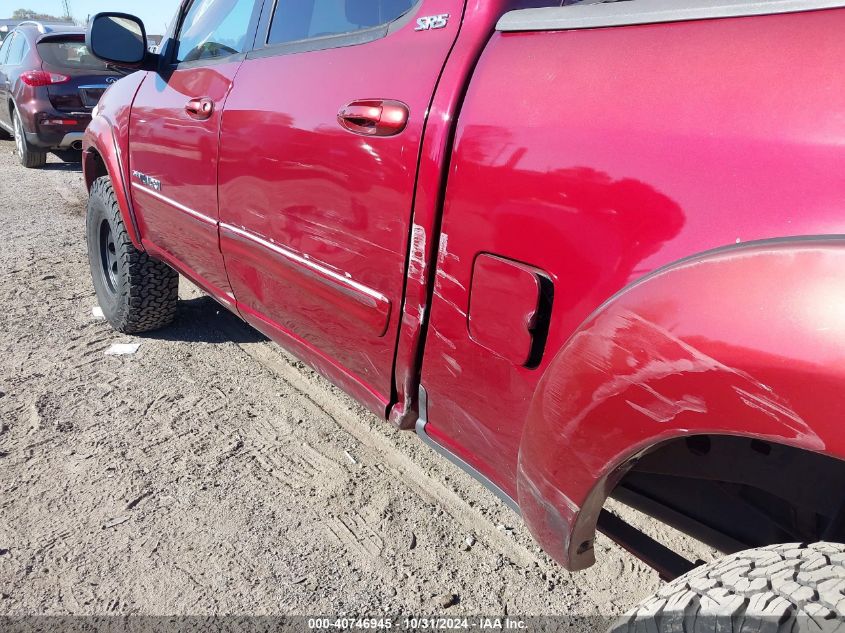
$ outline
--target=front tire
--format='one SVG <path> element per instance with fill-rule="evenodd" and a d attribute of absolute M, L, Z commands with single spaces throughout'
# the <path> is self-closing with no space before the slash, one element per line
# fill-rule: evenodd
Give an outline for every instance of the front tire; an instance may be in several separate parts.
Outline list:
<path fill-rule="evenodd" d="M 654 596 L 643 601 L 610 629 L 610 633 L 692 633 L 722 631 L 729 633 L 769 632 L 774 633 L 845 632 L 845 544 L 824 543 L 775 545 L 736 553 L 711 564 L 701 566 L 667 584 Z"/>
<path fill-rule="evenodd" d="M 101 177 L 95 181 L 91 189 L 87 213 L 86 232 L 89 260 L 95 291 L 105 318 L 116 330 L 126 333 L 139 333 L 154 330 L 168 325 L 175 317 L 178 298 L 178 273 L 164 263 L 135 248 L 129 237 L 109 178 Z"/>
<path fill-rule="evenodd" d="M 47 153 L 32 146 L 26 139 L 25 132 L 21 118 L 16 107 L 13 112 L 13 118 L 14 138 L 19 159 L 22 165 L 27 168 L 39 168 L 44 166 L 47 161 Z"/>

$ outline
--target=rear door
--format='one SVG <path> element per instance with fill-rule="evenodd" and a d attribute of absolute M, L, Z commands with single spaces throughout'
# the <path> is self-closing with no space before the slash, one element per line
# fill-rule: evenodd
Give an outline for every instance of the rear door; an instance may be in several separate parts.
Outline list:
<path fill-rule="evenodd" d="M 256 50 L 248 55 L 229 98 L 223 120 L 220 173 L 221 246 L 241 314 L 254 325 L 306 357 L 382 414 L 391 398 L 393 362 L 411 234 L 411 207 L 423 128 L 435 85 L 458 31 L 464 0 L 268 0 Z M 418 250 L 426 236 L 416 232 L 413 245 Z"/>
<path fill-rule="evenodd" d="M 7 106 L 9 102 L 13 98 L 16 84 L 23 69 L 21 65 L 25 55 L 30 49 L 26 37 L 23 33 L 15 31 L 4 45 L 4 49 L 8 43 L 7 53 L 0 68 L 2 86 L 0 86 L 0 102 L 3 106 Z M 4 123 L 11 124 L 10 108 L 6 107 L 0 108 Z"/>
<path fill-rule="evenodd" d="M 150 73 L 141 86 L 134 101 L 130 126 L 130 153 L 131 187 L 143 242 L 148 249 L 223 301 L 230 301 L 231 295 L 218 242 L 217 169 L 221 115 L 234 78 L 244 58 L 243 52 L 253 44 L 258 12 L 254 0 L 190 0 L 183 6 L 175 39 L 164 53 L 165 61 L 158 73 Z"/>
<path fill-rule="evenodd" d="M 13 38 L 15 37 L 15 32 L 7 36 L 0 48 L 0 104 L 8 104 L 11 87 L 11 80 L 6 67 L 6 62 Z M 11 130 L 11 121 L 8 107 L 0 107 L 0 123 L 9 130 Z"/>

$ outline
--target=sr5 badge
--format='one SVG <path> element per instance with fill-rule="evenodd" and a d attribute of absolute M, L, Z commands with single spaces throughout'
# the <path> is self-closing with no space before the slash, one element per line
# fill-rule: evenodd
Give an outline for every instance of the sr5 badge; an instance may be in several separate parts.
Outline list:
<path fill-rule="evenodd" d="M 449 19 L 449 14 L 442 14 L 438 15 L 421 17 L 417 19 L 417 26 L 415 31 L 422 31 L 436 29 L 440 29 L 446 27 Z"/>

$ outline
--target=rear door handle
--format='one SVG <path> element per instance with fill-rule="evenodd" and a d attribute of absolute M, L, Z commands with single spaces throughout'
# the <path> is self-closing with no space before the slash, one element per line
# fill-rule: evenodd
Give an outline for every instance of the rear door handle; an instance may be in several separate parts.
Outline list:
<path fill-rule="evenodd" d="M 367 136 L 391 136 L 401 133 L 407 125 L 409 114 L 408 106 L 399 101 L 372 99 L 354 101 L 341 108 L 337 116 L 339 124 L 345 129 L 354 133 Z"/>
<path fill-rule="evenodd" d="M 195 98 L 188 102 L 185 107 L 186 112 L 193 118 L 199 120 L 206 120 L 210 118 L 214 111 L 214 102 L 209 98 Z"/>

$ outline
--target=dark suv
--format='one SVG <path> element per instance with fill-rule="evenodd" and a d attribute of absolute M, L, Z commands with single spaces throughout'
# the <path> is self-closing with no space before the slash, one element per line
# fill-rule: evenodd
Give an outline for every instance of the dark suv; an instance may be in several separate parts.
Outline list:
<path fill-rule="evenodd" d="M 18 155 L 23 165 L 31 168 L 43 166 L 48 150 L 81 150 L 83 133 L 91 119 L 91 112 L 108 85 L 118 80 L 122 75 L 91 55 L 86 47 L 84 30 L 73 26 L 49 26 L 36 22 L 24 22 L 16 27 L 4 40 L 0 52 L 0 129 L 14 135 Z"/>

